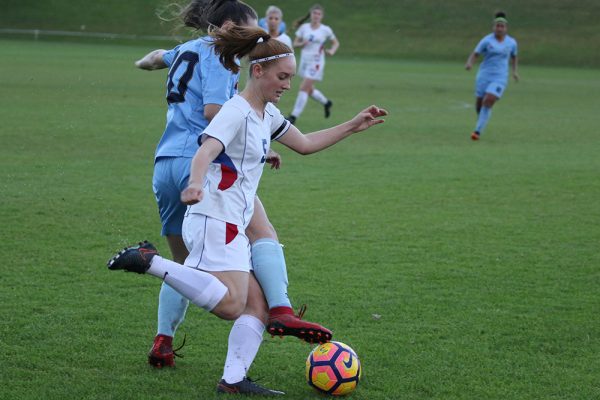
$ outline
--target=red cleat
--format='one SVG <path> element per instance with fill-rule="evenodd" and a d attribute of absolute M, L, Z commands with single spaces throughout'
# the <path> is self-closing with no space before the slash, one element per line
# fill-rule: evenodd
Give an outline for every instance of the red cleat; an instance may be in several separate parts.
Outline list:
<path fill-rule="evenodd" d="M 471 135 L 471 139 L 474 141 L 476 141 L 480 139 L 480 133 L 476 131 L 474 131 Z"/>
<path fill-rule="evenodd" d="M 184 357 L 176 353 L 179 350 L 185 345 L 185 336 L 181 346 L 173 351 L 172 343 L 173 337 L 159 334 L 155 337 L 153 345 L 148 355 L 148 363 L 156 368 L 169 367 L 175 367 L 174 357 Z"/>
<path fill-rule="evenodd" d="M 332 332 L 328 329 L 318 324 L 311 322 L 302 320 L 306 308 L 304 304 L 296 316 L 291 307 L 274 307 L 269 312 L 269 317 L 266 330 L 273 336 L 294 336 L 309 343 L 324 343 L 332 340 Z"/>

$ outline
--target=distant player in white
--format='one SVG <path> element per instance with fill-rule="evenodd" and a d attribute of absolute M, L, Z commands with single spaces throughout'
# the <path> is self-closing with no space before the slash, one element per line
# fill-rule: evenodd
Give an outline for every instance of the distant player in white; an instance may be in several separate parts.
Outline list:
<path fill-rule="evenodd" d="M 215 50 L 226 68 L 235 73 L 240 70 L 236 59 L 248 56 L 250 64 L 250 76 L 244 90 L 225 103 L 201 136 L 201 145 L 193 159 L 188 186 L 181 194 L 181 200 L 190 206 L 184 220 L 183 235 L 190 252 L 184 266 L 159 256 L 154 246 L 147 242 L 127 248 L 111 259 L 108 264 L 110 270 L 122 269 L 133 272 L 147 273 L 161 279 L 196 305 L 224 319 L 236 319 L 248 308 L 262 308 L 264 313 L 269 312 L 262 292 L 250 270 L 249 244 L 245 229 L 252 215 L 254 199 L 271 140 L 276 140 L 303 155 L 317 152 L 333 145 L 351 135 L 383 122 L 380 117 L 387 115 L 387 111 L 372 105 L 344 124 L 305 135 L 287 121 L 275 106 L 284 92 L 290 89 L 291 80 L 296 71 L 295 57 L 288 47 L 257 27 L 234 26 L 213 31 Z M 227 354 L 241 361 L 238 373 L 243 377 L 253 361 L 262 341 L 262 334 L 246 335 L 244 347 Z M 222 379 L 217 390 L 227 392 L 231 386 Z M 257 325 L 254 329 L 257 333 L 265 328 Z"/>
<path fill-rule="evenodd" d="M 279 7 L 275 6 L 269 6 L 266 12 L 265 20 L 266 22 L 266 30 L 271 36 L 271 38 L 281 41 L 283 43 L 291 49 L 293 49 L 292 40 L 285 32 L 281 30 L 283 16 L 283 12 Z"/>
<path fill-rule="evenodd" d="M 325 55 L 332 56 L 337 52 L 340 44 L 335 35 L 330 27 L 321 23 L 324 13 L 323 8 L 319 5 L 314 5 L 310 10 L 308 15 L 297 22 L 299 27 L 295 34 L 294 47 L 302 47 L 301 56 L 301 60 L 298 72 L 299 76 L 303 78 L 297 98 L 293 109 L 288 118 L 290 122 L 295 123 L 305 107 L 309 96 L 324 106 L 325 119 L 330 116 L 330 110 L 333 103 L 321 92 L 315 88 L 315 81 L 321 81 L 323 78 L 325 63 Z M 325 46 L 329 40 L 332 46 L 326 49 Z M 304 23 L 304 22 L 310 18 L 310 23 Z"/>

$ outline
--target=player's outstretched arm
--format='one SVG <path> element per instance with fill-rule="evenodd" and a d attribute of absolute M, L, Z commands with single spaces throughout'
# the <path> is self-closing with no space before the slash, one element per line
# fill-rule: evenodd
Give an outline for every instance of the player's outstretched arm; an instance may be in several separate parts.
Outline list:
<path fill-rule="evenodd" d="M 166 51 L 162 49 L 158 49 L 149 53 L 139 60 L 135 61 L 135 67 L 146 70 L 154 70 L 167 68 L 167 64 L 163 61 L 163 56 Z"/>
<path fill-rule="evenodd" d="M 383 116 L 389 114 L 386 110 L 373 105 L 363 110 L 350 120 L 334 127 L 303 135 L 296 127 L 292 125 L 287 133 L 282 137 L 278 141 L 293 150 L 304 155 L 315 153 L 331 146 L 351 135 L 365 130 L 373 126 L 384 122 Z"/>

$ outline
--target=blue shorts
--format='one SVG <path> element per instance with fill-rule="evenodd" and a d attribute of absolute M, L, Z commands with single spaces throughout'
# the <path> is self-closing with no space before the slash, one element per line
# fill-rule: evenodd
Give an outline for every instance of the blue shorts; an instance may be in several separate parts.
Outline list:
<path fill-rule="evenodd" d="M 485 79 L 477 79 L 476 83 L 476 87 L 475 94 L 477 98 L 483 98 L 487 92 L 492 95 L 500 99 L 503 94 L 506 87 L 506 83 L 502 81 L 483 78 Z"/>
<path fill-rule="evenodd" d="M 187 206 L 180 201 L 180 194 L 187 186 L 192 158 L 174 157 L 160 157 L 155 162 L 153 178 L 153 189 L 158 206 L 159 213 L 162 226 L 161 234 L 164 236 L 169 235 L 182 235 L 182 224 Z"/>

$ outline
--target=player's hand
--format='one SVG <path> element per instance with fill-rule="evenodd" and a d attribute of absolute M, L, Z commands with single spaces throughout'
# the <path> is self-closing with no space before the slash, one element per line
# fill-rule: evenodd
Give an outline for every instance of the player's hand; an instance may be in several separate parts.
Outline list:
<path fill-rule="evenodd" d="M 201 201 L 203 197 L 203 192 L 202 185 L 198 184 L 189 184 L 188 187 L 181 192 L 180 198 L 183 203 L 187 205 L 192 205 L 197 203 Z"/>
<path fill-rule="evenodd" d="M 472 69 L 472 64 L 468 62 L 465 64 L 465 68 L 468 72 L 469 71 Z"/>
<path fill-rule="evenodd" d="M 282 160 L 281 155 L 276 152 L 270 149 L 269 150 L 266 157 L 266 162 L 271 165 L 271 169 L 280 169 Z"/>
<path fill-rule="evenodd" d="M 519 82 L 520 78 L 519 74 L 517 72 L 513 72 L 513 78 L 515 82 Z"/>
<path fill-rule="evenodd" d="M 325 52 L 328 56 L 332 56 L 336 53 L 330 49 L 326 49 Z"/>
<path fill-rule="evenodd" d="M 351 127 L 352 132 L 359 132 L 367 129 L 374 125 L 379 124 L 384 122 L 386 120 L 379 118 L 388 115 L 388 113 L 385 109 L 372 105 L 359 113 L 350 121 Z"/>

